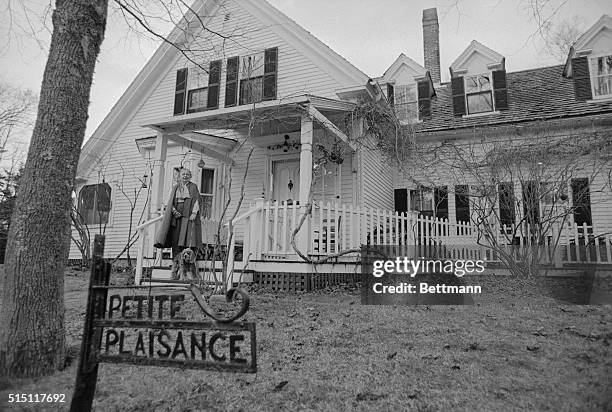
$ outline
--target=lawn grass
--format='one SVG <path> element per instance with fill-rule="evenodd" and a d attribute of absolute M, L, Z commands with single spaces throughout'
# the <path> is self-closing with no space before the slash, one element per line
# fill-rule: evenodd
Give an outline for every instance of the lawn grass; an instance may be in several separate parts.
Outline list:
<path fill-rule="evenodd" d="M 302 410 L 412 410 L 435 411 L 460 410 L 479 411 L 524 410 L 585 411 L 612 410 L 612 311 L 610 306 L 589 306 L 561 305 L 548 298 L 525 297 L 523 293 L 499 290 L 496 296 L 506 298 L 477 300 L 473 306 L 392 307 L 361 306 L 359 289 L 340 288 L 310 293 L 289 293 L 254 290 L 246 321 L 257 322 L 258 374 L 237 374 L 195 370 L 103 364 L 100 368 L 94 408 L 101 411 Z M 12 382 L 0 391 L 0 409 L 46 410 L 67 409 L 72 395 L 77 363 L 75 358 L 67 369 L 45 378 Z M 68 272 L 66 278 L 66 317 L 67 339 L 71 354 L 78 353 L 83 324 L 88 276 L 87 272 Z M 43 393 L 65 393 L 68 402 L 62 406 L 34 404 L 7 404 L 8 393 Z M 482 289 L 496 287 L 488 278 Z"/>

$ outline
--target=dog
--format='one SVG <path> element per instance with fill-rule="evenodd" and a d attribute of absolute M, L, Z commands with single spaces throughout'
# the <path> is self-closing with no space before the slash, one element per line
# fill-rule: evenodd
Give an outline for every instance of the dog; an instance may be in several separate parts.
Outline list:
<path fill-rule="evenodd" d="M 179 253 L 178 260 L 178 269 L 177 278 L 181 280 L 197 280 L 196 253 L 191 249 L 188 248 Z"/>

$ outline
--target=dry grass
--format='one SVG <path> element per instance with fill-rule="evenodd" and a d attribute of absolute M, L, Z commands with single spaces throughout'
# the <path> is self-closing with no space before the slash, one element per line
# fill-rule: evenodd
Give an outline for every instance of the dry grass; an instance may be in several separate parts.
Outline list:
<path fill-rule="evenodd" d="M 247 320 L 257 322 L 259 372 L 255 375 L 103 364 L 100 369 L 95 404 L 96 410 L 106 411 L 299 410 L 468 410 L 472 411 L 511 410 L 612 410 L 612 359 L 610 345 L 612 338 L 612 311 L 609 306 L 564 306 L 543 298 L 534 305 L 533 300 L 501 291 L 508 297 L 502 305 L 480 300 L 473 306 L 439 307 L 384 307 L 362 306 L 358 290 L 338 289 L 319 293 L 291 294 L 254 291 Z M 72 394 L 76 369 L 76 359 L 67 370 L 33 381 L 17 381 L 0 392 L 0 410 L 12 406 L 6 403 L 8 393 L 65 393 L 68 402 Z M 72 352 L 78 351 L 85 306 L 86 274 L 66 276 L 67 333 Z M 20 407 L 42 410 L 41 405 L 21 405 Z"/>

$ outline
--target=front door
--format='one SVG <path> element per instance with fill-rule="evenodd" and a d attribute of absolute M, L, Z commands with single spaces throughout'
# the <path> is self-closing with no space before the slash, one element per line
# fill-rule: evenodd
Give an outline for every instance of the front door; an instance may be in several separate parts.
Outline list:
<path fill-rule="evenodd" d="M 274 161 L 272 169 L 273 175 L 273 195 L 272 200 L 281 203 L 285 202 L 289 204 L 295 204 L 299 199 L 299 188 L 300 184 L 299 179 L 299 159 L 293 159 L 287 160 Z"/>

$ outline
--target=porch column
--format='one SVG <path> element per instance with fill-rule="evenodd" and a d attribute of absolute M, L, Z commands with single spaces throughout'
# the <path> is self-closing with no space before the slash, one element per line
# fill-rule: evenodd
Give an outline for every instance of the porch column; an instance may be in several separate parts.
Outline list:
<path fill-rule="evenodd" d="M 301 134 L 300 141 L 301 145 L 300 152 L 300 185 L 299 200 L 301 212 L 305 212 L 304 208 L 308 201 L 311 187 L 313 166 L 312 157 L 313 129 L 313 122 L 311 117 L 307 113 L 303 113 L 301 119 Z M 311 230 L 308 218 L 304 223 L 300 231 L 296 237 L 296 245 L 304 254 L 308 253 Z"/>
<path fill-rule="evenodd" d="M 165 164 L 167 152 L 168 136 L 161 131 L 157 131 L 157 136 L 154 156 L 154 160 L 152 184 L 150 208 L 150 216 L 153 217 L 157 216 L 163 207 L 164 186 L 165 180 Z"/>
<path fill-rule="evenodd" d="M 313 123 L 311 118 L 307 114 L 303 114 L 301 120 L 301 137 L 300 144 L 301 142 L 300 159 L 300 192 L 299 197 L 300 205 L 305 205 L 308 201 L 312 179 L 312 172 L 313 168 L 312 157 L 313 127 Z"/>

